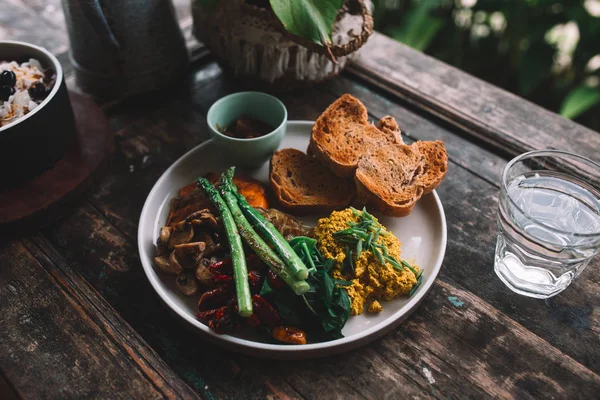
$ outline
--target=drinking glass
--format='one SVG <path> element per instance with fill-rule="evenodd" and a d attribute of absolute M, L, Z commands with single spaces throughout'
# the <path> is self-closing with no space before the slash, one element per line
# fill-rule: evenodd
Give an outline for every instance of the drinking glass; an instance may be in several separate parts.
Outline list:
<path fill-rule="evenodd" d="M 563 291 L 582 271 L 588 263 L 600 250 L 600 164 L 580 156 L 560 151 L 541 150 L 525 153 L 510 161 L 503 171 L 498 214 L 498 233 L 495 257 L 495 273 L 514 292 L 536 298 L 549 298 Z"/>

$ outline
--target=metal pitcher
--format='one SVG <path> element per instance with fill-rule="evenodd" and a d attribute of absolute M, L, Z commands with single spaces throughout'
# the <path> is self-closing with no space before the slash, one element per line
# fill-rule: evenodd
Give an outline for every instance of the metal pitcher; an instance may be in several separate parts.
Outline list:
<path fill-rule="evenodd" d="M 74 67 L 78 85 L 85 91 L 91 94 L 104 97 L 114 98 L 166 88 L 184 76 L 189 61 L 184 39 L 176 19 L 173 6 L 170 0 L 138 0 L 116 1 L 86 0 L 62 0 L 70 42 L 70 59 Z"/>

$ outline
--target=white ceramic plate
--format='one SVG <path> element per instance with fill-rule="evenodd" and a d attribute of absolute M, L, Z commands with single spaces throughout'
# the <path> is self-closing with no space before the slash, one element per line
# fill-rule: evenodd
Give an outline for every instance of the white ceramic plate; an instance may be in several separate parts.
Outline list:
<path fill-rule="evenodd" d="M 141 261 L 145 272 L 152 286 L 170 309 L 189 326 L 207 339 L 224 347 L 248 354 L 264 357 L 294 359 L 325 356 L 349 350 L 374 340 L 394 328 L 414 311 L 430 289 L 440 270 L 446 247 L 446 223 L 443 208 L 438 196 L 435 192 L 423 197 L 417 204 L 409 216 L 402 218 L 380 218 L 381 222 L 402 241 L 402 258 L 415 262 L 424 271 L 425 280 L 411 298 L 404 297 L 382 303 L 385 310 L 375 315 L 351 316 L 343 330 L 344 338 L 326 342 L 303 345 L 280 345 L 258 342 L 230 335 L 218 335 L 195 318 L 197 302 L 180 294 L 174 284 L 174 277 L 161 274 L 153 265 L 156 239 L 168 215 L 170 199 L 176 196 L 180 188 L 194 181 L 197 177 L 210 172 L 220 172 L 231 165 L 226 161 L 226 156 L 209 140 L 188 152 L 167 169 L 157 182 L 149 194 L 142 211 L 138 231 L 138 244 Z M 290 121 L 281 148 L 295 148 L 306 151 L 313 121 Z M 259 169 L 250 172 L 256 179 L 268 183 L 268 163 Z M 316 219 L 303 218 L 304 222 L 315 225 Z"/>

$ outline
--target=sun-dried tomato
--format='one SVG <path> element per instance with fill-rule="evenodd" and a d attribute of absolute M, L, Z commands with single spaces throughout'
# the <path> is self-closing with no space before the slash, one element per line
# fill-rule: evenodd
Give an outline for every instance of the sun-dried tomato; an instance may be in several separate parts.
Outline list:
<path fill-rule="evenodd" d="M 285 286 L 286 285 L 285 283 L 276 273 L 269 269 L 267 272 L 267 274 L 266 278 L 269 285 L 272 289 L 277 290 Z"/>
<path fill-rule="evenodd" d="M 203 322 L 207 323 L 208 321 L 213 320 L 216 316 L 218 309 L 211 309 L 213 310 L 202 311 L 198 311 L 196 317 Z"/>
<path fill-rule="evenodd" d="M 219 308 L 216 312 L 215 318 L 208 322 L 208 326 L 212 329 L 217 333 L 221 334 L 231 332 L 237 329 L 240 325 L 240 318 L 233 308 L 234 307 L 227 306 Z"/>
<path fill-rule="evenodd" d="M 248 319 L 247 317 L 246 323 L 251 327 L 255 328 L 259 326 L 261 322 L 259 318 L 256 314 L 252 314 Z"/>
<path fill-rule="evenodd" d="M 254 295 L 252 299 L 254 314 L 256 314 L 260 320 L 261 324 L 269 327 L 273 327 L 281 325 L 281 318 L 277 312 L 262 296 L 258 295 Z"/>
<path fill-rule="evenodd" d="M 209 270 L 214 273 L 216 272 L 221 274 L 228 275 L 232 275 L 233 272 L 233 268 L 232 263 L 230 258 L 226 258 L 226 259 L 218 261 L 213 263 L 209 266 Z"/>
<path fill-rule="evenodd" d="M 216 285 L 229 284 L 233 281 L 233 277 L 229 275 L 223 274 L 219 272 L 214 271 L 212 272 L 213 280 Z"/>
<path fill-rule="evenodd" d="M 227 304 L 233 296 L 232 290 L 224 286 L 217 287 L 218 288 L 205 292 L 201 297 L 198 303 L 198 310 L 203 311 L 215 309 L 223 306 Z"/>
<path fill-rule="evenodd" d="M 248 272 L 248 277 L 251 293 L 254 294 L 259 293 L 262 287 L 264 279 L 264 273 L 258 270 L 252 270 Z"/>

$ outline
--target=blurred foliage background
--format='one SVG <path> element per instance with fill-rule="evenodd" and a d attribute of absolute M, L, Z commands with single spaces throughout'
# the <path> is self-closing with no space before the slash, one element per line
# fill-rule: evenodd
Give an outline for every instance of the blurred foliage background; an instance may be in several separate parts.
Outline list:
<path fill-rule="evenodd" d="M 600 132 L 600 0 L 372 0 L 374 4 L 375 28 L 382 33 L 489 82 L 501 87 Z"/>

